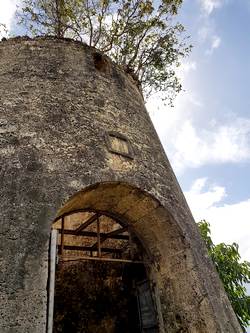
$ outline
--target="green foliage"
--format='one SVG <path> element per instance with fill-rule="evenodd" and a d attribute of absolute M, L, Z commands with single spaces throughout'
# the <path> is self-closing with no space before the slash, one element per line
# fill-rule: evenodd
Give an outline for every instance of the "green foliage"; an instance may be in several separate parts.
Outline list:
<path fill-rule="evenodd" d="M 204 240 L 208 249 L 208 252 L 219 274 L 220 278 L 223 283 L 226 292 L 242 328 L 247 327 L 250 323 L 250 297 L 246 295 L 245 283 L 250 283 L 250 263 L 245 261 L 240 261 L 241 258 L 238 249 L 238 245 L 234 243 L 230 245 L 223 243 L 216 245 L 213 244 L 211 237 L 210 225 L 207 221 L 203 220 L 198 223 L 198 224 L 202 237 Z"/>
<path fill-rule="evenodd" d="M 191 46 L 186 45 L 186 38 L 183 37 L 184 27 L 173 20 L 183 0 L 164 0 L 160 1 L 144 0 L 128 0 L 124 1 L 112 0 L 23 0 L 23 9 L 18 11 L 19 23 L 27 27 L 29 33 L 36 35 L 53 35 L 59 37 L 67 37 L 83 41 L 105 53 L 115 62 L 121 66 L 134 77 L 138 84 L 142 86 L 145 97 L 154 92 L 164 91 L 165 99 L 171 102 L 173 98 L 181 89 L 181 85 L 175 74 L 175 69 L 180 63 L 180 59 L 188 54 Z"/>

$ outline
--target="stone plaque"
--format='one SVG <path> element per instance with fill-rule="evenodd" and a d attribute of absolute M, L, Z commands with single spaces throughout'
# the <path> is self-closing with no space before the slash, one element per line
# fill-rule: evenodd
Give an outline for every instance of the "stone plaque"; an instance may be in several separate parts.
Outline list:
<path fill-rule="evenodd" d="M 111 153 L 113 153 L 127 157 L 132 159 L 133 158 L 133 154 L 131 145 L 128 139 L 123 135 L 119 133 L 115 132 L 107 132 L 105 138 L 106 136 L 106 142 L 108 149 Z"/>

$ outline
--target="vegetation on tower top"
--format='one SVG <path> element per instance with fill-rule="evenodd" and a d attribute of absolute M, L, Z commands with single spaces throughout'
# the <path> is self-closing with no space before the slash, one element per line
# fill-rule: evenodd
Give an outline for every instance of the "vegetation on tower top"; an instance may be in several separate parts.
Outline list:
<path fill-rule="evenodd" d="M 190 52 L 191 47 L 187 43 L 187 38 L 184 34 L 184 27 L 175 20 L 177 13 L 183 0 L 163 0 L 159 1 L 145 0 L 127 0 L 123 1 L 111 0 L 23 0 L 23 6 L 17 10 L 18 23 L 27 29 L 28 35 L 51 35 L 60 38 L 70 38 L 84 42 L 106 54 L 127 72 L 141 85 L 145 98 L 156 92 L 162 92 L 163 99 L 171 104 L 175 96 L 181 89 L 181 85 L 176 75 L 176 69 L 180 64 L 180 60 Z"/>

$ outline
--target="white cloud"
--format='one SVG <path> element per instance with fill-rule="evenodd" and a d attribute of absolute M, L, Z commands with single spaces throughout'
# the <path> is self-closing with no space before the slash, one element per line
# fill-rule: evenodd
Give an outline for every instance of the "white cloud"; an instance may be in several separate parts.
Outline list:
<path fill-rule="evenodd" d="M 200 16 L 200 26 L 198 30 L 197 35 L 198 40 L 201 45 L 205 43 L 205 54 L 207 55 L 211 55 L 214 51 L 216 49 L 220 46 L 221 42 L 221 39 L 216 32 L 216 22 L 212 19 L 211 19 L 210 15 L 215 8 L 219 8 L 223 4 L 227 2 L 227 0 L 220 1 L 210 0 L 200 0 L 201 5 L 203 14 L 206 14 Z"/>
<path fill-rule="evenodd" d="M 159 100 L 159 96 L 154 96 L 148 101 L 147 106 L 154 124 L 173 167 L 175 172 L 179 174 L 183 173 L 187 168 L 197 168 L 206 165 L 212 165 L 226 163 L 238 163 L 250 161 L 250 118 L 240 118 L 233 114 L 228 111 L 224 114 L 224 122 L 214 116 L 207 120 L 202 119 L 210 112 L 211 105 L 207 105 L 196 92 L 197 86 L 199 89 L 199 83 L 194 81 L 195 76 L 194 73 L 198 66 L 195 60 L 191 60 L 182 65 L 179 70 L 180 77 L 186 91 L 180 93 L 176 100 L 174 109 L 168 108 L 160 104 Z M 214 39 L 213 47 L 218 47 L 220 42 L 218 39 Z M 196 89 L 191 86 L 194 82 Z M 225 119 L 226 114 L 229 117 Z"/>
<path fill-rule="evenodd" d="M 194 61 L 185 61 L 177 68 L 176 72 L 178 77 L 183 81 L 186 77 L 191 71 L 195 71 L 197 68 L 197 63 Z"/>
<path fill-rule="evenodd" d="M 215 49 L 219 47 L 221 43 L 221 40 L 219 36 L 214 36 L 212 37 L 212 41 L 211 48 L 214 49 Z"/>
<path fill-rule="evenodd" d="M 18 0 L 1 0 L 0 3 L 0 23 L 5 24 L 8 30 L 9 28 L 10 30 L 11 22 L 15 14 L 16 8 L 16 7 L 20 1 Z"/>
<path fill-rule="evenodd" d="M 211 38 L 211 44 L 209 49 L 207 51 L 206 49 L 206 54 L 209 55 L 211 55 L 215 49 L 216 49 L 220 46 L 221 42 L 221 38 L 219 36 L 215 35 L 214 34 Z"/>
<path fill-rule="evenodd" d="M 189 91 L 185 91 L 180 93 L 175 101 L 174 109 L 170 107 L 162 105 L 161 100 L 159 95 L 153 96 L 150 98 L 146 105 L 149 112 L 152 120 L 156 128 L 158 134 L 164 147 L 167 151 L 168 156 L 171 161 L 176 150 L 175 146 L 173 145 L 176 138 L 183 124 L 187 118 L 192 118 L 195 116 L 196 110 L 201 108 L 203 104 L 202 100 L 193 92 Z"/>
<path fill-rule="evenodd" d="M 181 173 L 187 168 L 196 168 L 203 165 L 227 163 L 237 163 L 250 160 L 250 119 L 237 119 L 232 123 L 208 128 L 195 128 L 191 120 L 187 119 L 183 119 L 179 124 L 178 121 L 172 122 L 172 126 L 166 130 L 163 139 L 163 143 L 168 141 L 168 154 L 174 169 L 177 173 Z"/>
<path fill-rule="evenodd" d="M 221 38 L 216 34 L 215 29 L 215 28 L 208 18 L 207 20 L 206 18 L 205 22 L 202 23 L 202 25 L 198 31 L 198 36 L 200 43 L 205 43 L 209 45 L 207 50 L 204 52 L 209 55 L 213 53 L 214 50 L 218 48 L 221 44 Z"/>
<path fill-rule="evenodd" d="M 211 23 L 210 20 L 206 19 L 205 21 L 203 20 L 202 19 L 202 24 L 198 31 L 198 36 L 200 41 L 203 42 L 210 38 L 214 31 L 214 27 Z"/>
<path fill-rule="evenodd" d="M 206 192 L 202 192 L 203 188 L 204 189 L 208 182 L 207 178 L 199 178 L 193 183 L 191 188 L 189 192 L 187 192 L 188 194 L 188 198 L 189 202 L 194 203 L 195 203 L 196 207 L 199 207 L 200 220 L 204 216 L 204 212 L 208 209 L 212 207 L 216 203 L 220 202 L 225 196 L 226 195 L 225 190 L 223 187 L 214 185 L 207 190 Z"/>
<path fill-rule="evenodd" d="M 231 118 L 222 124 L 214 119 L 209 122 L 204 122 L 201 124 L 195 120 L 204 110 L 204 104 L 200 97 L 193 92 L 187 91 L 178 96 L 174 110 L 165 108 L 159 108 L 159 99 L 153 98 L 147 103 L 147 107 L 165 149 L 176 173 L 181 174 L 188 168 L 197 168 L 206 165 L 229 163 L 238 163 L 250 161 L 250 119 L 246 118 L 241 118 L 231 115 Z"/>
<path fill-rule="evenodd" d="M 174 133 L 178 125 L 182 123 L 188 116 L 193 117 L 194 112 L 196 108 L 201 108 L 203 105 L 203 103 L 199 96 L 194 92 L 196 91 L 191 91 L 188 87 L 190 84 L 190 78 L 195 71 L 197 70 L 198 66 L 197 62 L 195 60 L 183 61 L 181 65 L 176 69 L 176 73 L 182 84 L 185 89 L 179 94 L 174 102 L 174 108 L 162 105 L 164 104 L 161 101 L 161 94 L 156 94 L 150 98 L 147 102 L 146 106 L 157 129 L 157 131 L 164 145 L 165 138 L 174 131 Z"/>
<path fill-rule="evenodd" d="M 205 219 L 210 222 L 211 226 L 212 238 L 216 244 L 222 242 L 230 244 L 235 242 L 239 245 L 239 249 L 243 260 L 247 260 L 250 261 L 250 222 L 249 218 L 250 204 L 250 199 L 232 204 L 221 204 L 226 195 L 226 190 L 224 187 L 213 185 L 208 186 L 208 180 L 205 178 L 195 180 L 190 190 L 184 193 L 196 221 L 200 221 L 201 219 Z"/>
<path fill-rule="evenodd" d="M 204 14 L 205 13 L 206 15 L 210 15 L 215 9 L 220 8 L 223 4 L 224 1 L 222 0 L 200 0 L 199 3 L 200 1 L 201 8 Z"/>

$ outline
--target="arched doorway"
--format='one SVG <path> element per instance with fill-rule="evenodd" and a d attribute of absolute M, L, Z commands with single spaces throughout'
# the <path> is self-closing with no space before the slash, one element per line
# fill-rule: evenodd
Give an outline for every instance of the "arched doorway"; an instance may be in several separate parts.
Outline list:
<path fill-rule="evenodd" d="M 133 213 L 133 218 L 138 218 L 142 208 L 140 202 L 143 201 L 144 209 L 143 217 L 150 207 L 150 197 L 141 191 L 126 184 L 104 183 L 89 188 L 73 196 L 64 206 L 53 223 L 53 230 L 57 230 L 57 250 L 58 256 L 56 268 L 55 289 L 55 300 L 53 332 L 116 333 L 138 333 L 142 332 L 155 333 L 160 331 L 159 305 L 157 299 L 156 285 L 153 280 L 152 275 L 154 268 L 150 251 L 139 238 L 133 224 L 126 216 L 136 203 L 138 210 Z M 133 198 L 133 205 L 131 206 L 131 198 Z M 91 201 L 85 202 L 92 197 Z M 156 207 L 158 203 L 151 206 Z M 115 210 L 119 209 L 120 213 Z"/>
<path fill-rule="evenodd" d="M 56 270 L 55 291 L 55 302 L 53 332 L 57 333 L 61 332 L 108 333 L 139 333 L 144 331 L 151 332 L 158 332 L 158 324 L 152 287 L 149 280 L 147 270 L 150 264 L 149 259 L 136 236 L 129 226 L 106 214 L 93 211 L 79 211 L 62 217 L 54 223 L 53 228 L 59 233 L 57 242 L 58 254 L 58 261 Z"/>

